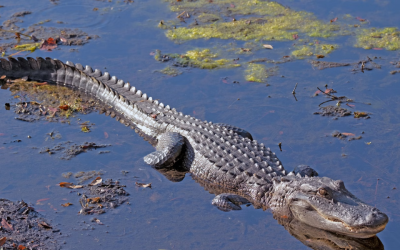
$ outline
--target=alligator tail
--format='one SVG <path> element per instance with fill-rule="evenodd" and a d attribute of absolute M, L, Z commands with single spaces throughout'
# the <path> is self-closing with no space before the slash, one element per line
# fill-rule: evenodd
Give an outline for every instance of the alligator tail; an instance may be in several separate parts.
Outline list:
<path fill-rule="evenodd" d="M 0 57 L 0 76 L 4 75 L 8 78 L 15 79 L 26 77 L 30 80 L 39 81 L 46 81 L 54 83 L 83 91 L 97 98 L 107 104 L 113 107 L 117 103 L 127 109 L 133 109 L 135 104 L 146 100 L 153 102 L 152 98 L 143 93 L 139 90 L 114 76 L 111 77 L 108 72 L 102 73 L 99 69 L 94 70 L 89 66 L 84 67 L 80 64 L 74 64 L 70 62 L 64 63 L 56 59 L 36 57 L 36 59 L 29 57 L 25 58 L 19 57 L 17 59 L 13 58 L 5 59 Z M 154 138 L 149 138 L 131 122 L 124 122 L 125 125 L 129 125 L 142 137 L 154 145 Z M 115 118 L 120 121 L 125 121 L 118 116 Z"/>

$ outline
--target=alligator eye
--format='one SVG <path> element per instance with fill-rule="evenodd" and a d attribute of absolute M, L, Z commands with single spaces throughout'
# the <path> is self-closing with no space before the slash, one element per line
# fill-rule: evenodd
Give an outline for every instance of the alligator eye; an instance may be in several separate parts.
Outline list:
<path fill-rule="evenodd" d="M 328 193 L 326 189 L 322 188 L 321 187 L 318 191 L 318 193 L 322 196 L 326 196 Z"/>

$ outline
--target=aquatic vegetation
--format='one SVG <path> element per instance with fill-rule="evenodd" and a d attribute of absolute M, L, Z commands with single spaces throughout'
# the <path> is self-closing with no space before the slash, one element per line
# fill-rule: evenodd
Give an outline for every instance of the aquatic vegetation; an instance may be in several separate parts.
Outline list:
<path fill-rule="evenodd" d="M 205 49 L 201 50 L 196 48 L 195 50 L 191 50 L 182 55 L 178 54 L 166 54 L 162 55 L 158 49 L 155 54 L 155 59 L 161 61 L 167 61 L 171 59 L 174 60 L 174 65 L 182 67 L 194 67 L 204 69 L 227 68 L 238 67 L 242 65 L 236 63 L 234 60 L 228 59 L 217 59 L 218 55 L 217 53 L 212 53 L 210 49 Z"/>
<path fill-rule="evenodd" d="M 315 38 L 331 38 L 337 36 L 352 36 L 357 33 L 357 41 L 354 46 L 366 49 L 379 48 L 384 48 L 388 50 L 396 50 L 400 49 L 400 33 L 397 28 L 386 28 L 378 29 L 374 28 L 362 29 L 359 27 L 367 25 L 366 19 L 355 18 L 349 14 L 344 15 L 339 18 L 341 24 L 337 21 L 338 17 L 332 20 L 318 20 L 313 13 L 303 11 L 293 10 L 278 3 L 270 1 L 254 0 L 226 0 L 212 1 L 208 0 L 186 1 L 166 0 L 170 5 L 170 11 L 181 13 L 179 16 L 190 12 L 194 14 L 197 21 L 189 25 L 179 24 L 172 27 L 162 26 L 166 30 L 166 36 L 172 40 L 181 41 L 216 38 L 221 39 L 232 39 L 244 41 L 251 40 L 257 41 L 270 40 L 280 41 Z M 326 54 L 332 52 L 326 49 L 316 53 L 317 48 L 301 47 L 293 53 L 300 59 L 312 53 Z M 235 15 L 241 16 L 236 20 Z M 356 23 L 353 22 L 357 19 Z"/>
<path fill-rule="evenodd" d="M 182 74 L 182 72 L 181 72 L 175 68 L 168 66 L 167 67 L 163 69 L 158 71 L 159 72 L 166 75 L 172 76 L 176 76 Z"/>
<path fill-rule="evenodd" d="M 357 42 L 354 46 L 359 47 L 366 49 L 380 48 L 384 48 L 388 50 L 396 50 L 400 49 L 400 31 L 394 27 L 389 28 L 377 29 L 376 28 L 364 29 L 357 35 Z"/>
<path fill-rule="evenodd" d="M 292 55 L 298 58 L 304 58 L 309 56 L 318 55 L 326 55 L 338 48 L 338 45 L 332 44 L 327 44 L 311 43 L 311 44 L 299 46 L 296 46 L 296 50 L 292 51 Z"/>
<path fill-rule="evenodd" d="M 250 63 L 249 62 L 248 67 L 245 71 L 245 79 L 246 81 L 255 82 L 264 82 L 265 80 L 268 76 L 265 65 L 260 64 Z"/>
<path fill-rule="evenodd" d="M 230 14 L 247 15 L 260 15 L 263 17 L 250 17 L 228 22 L 215 22 L 211 24 L 199 25 L 195 25 L 191 27 L 180 27 L 175 29 L 171 29 L 166 32 L 166 36 L 173 40 L 188 40 L 204 38 L 236 39 L 237 40 L 293 40 L 293 35 L 300 34 L 310 37 L 330 37 L 338 35 L 335 31 L 341 29 L 338 25 L 330 23 L 325 23 L 316 19 L 312 13 L 292 10 L 275 2 L 253 0 L 247 1 L 241 1 L 237 0 L 229 1 L 217 1 L 210 3 L 209 1 L 202 0 L 191 2 L 182 1 L 178 2 L 171 2 L 171 11 L 186 11 L 202 9 L 203 10 L 214 11 L 213 16 L 222 11 L 215 11 L 228 8 Z"/>

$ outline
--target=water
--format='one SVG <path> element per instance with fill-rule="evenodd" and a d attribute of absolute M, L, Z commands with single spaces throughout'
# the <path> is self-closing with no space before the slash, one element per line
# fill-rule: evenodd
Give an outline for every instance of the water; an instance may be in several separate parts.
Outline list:
<path fill-rule="evenodd" d="M 289 171 L 299 164 L 307 164 L 317 169 L 320 175 L 343 180 L 350 191 L 364 201 L 379 208 L 391 218 L 384 232 L 377 234 L 387 249 L 393 249 L 400 244 L 398 236 L 400 230 L 399 195 L 399 119 L 400 103 L 397 97 L 399 76 L 388 73 L 396 68 L 389 61 L 399 61 L 399 52 L 357 49 L 350 46 L 349 38 L 341 40 L 341 49 L 330 55 L 327 61 L 338 62 L 355 62 L 370 57 L 382 57 L 377 63 L 382 64 L 382 69 L 353 74 L 350 67 L 321 70 L 314 69 L 305 59 L 279 65 L 278 73 L 266 81 L 271 85 L 245 82 L 241 70 L 233 69 L 210 70 L 185 69 L 183 74 L 176 77 L 169 77 L 153 72 L 167 66 L 154 60 L 150 53 L 158 49 L 164 52 L 182 52 L 198 47 L 203 48 L 224 45 L 235 41 L 200 40 L 176 44 L 166 38 L 162 29 L 156 28 L 159 21 L 172 19 L 176 14 L 169 12 L 167 3 L 158 0 L 140 1 L 130 4 L 89 1 L 58 1 L 57 5 L 49 1 L 40 2 L 4 0 L 0 9 L 1 23 L 17 11 L 30 10 L 34 13 L 23 18 L 23 27 L 48 19 L 65 23 L 46 22 L 46 26 L 76 28 L 101 36 L 71 53 L 66 46 L 51 52 L 37 51 L 30 56 L 47 56 L 80 63 L 108 71 L 122 79 L 129 81 L 139 89 L 183 112 L 202 119 L 228 123 L 247 129 L 258 140 L 263 142 L 275 152 Z M 308 249 L 273 219 L 271 213 L 244 206 L 243 211 L 224 213 L 210 205 L 214 195 L 210 194 L 188 176 L 181 182 L 171 182 L 143 162 L 142 157 L 153 151 L 152 147 L 129 129 L 112 119 L 95 113 L 78 117 L 96 124 L 90 133 L 80 133 L 79 121 L 72 118 L 71 125 L 45 122 L 27 123 L 16 120 L 14 112 L 0 109 L 0 156 L 1 160 L 0 191 L 1 198 L 27 201 L 60 228 L 65 238 L 65 249 L 265 249 Z M 79 210 L 78 195 L 58 186 L 59 182 L 66 181 L 62 173 L 103 169 L 105 178 L 121 179 L 130 195 L 130 203 L 98 217 L 105 225 L 97 225 L 89 220 L 95 216 L 76 215 Z M 312 12 L 319 18 L 326 20 L 345 13 L 366 18 L 376 27 L 397 26 L 400 20 L 397 14 L 400 4 L 396 1 L 290 1 L 280 2 L 294 9 Z M 312 114 L 326 98 L 322 96 L 312 97 L 317 87 L 324 88 L 325 84 L 355 101 L 355 110 L 373 113 L 368 120 L 347 117 L 336 120 Z M 112 144 L 111 153 L 100 155 L 95 150 L 78 156 L 69 161 L 59 159 L 59 155 L 39 154 L 36 148 L 49 147 L 59 142 L 68 140 L 80 143 L 86 141 Z M 354 141 L 340 140 L 329 135 L 335 130 L 362 135 L 363 139 Z M 2 103 L 15 101 L 8 90 L 0 92 Z M 46 140 L 46 134 L 54 130 L 61 134 L 62 139 Z M 152 183 L 153 189 L 141 189 L 134 186 L 136 182 Z M 291 42 L 274 42 L 274 48 L 290 47 Z M 265 50 L 252 55 L 257 58 L 269 56 Z M 75 205 L 65 208 L 59 205 L 70 201 Z M 291 93 L 297 81 L 296 101 Z M 282 142 L 283 151 L 279 153 L 278 142 Z M 130 171 L 127 175 L 122 175 L 121 170 Z M 273 50 L 275 58 L 282 55 Z M 17 138 L 22 142 L 9 143 Z M 228 76 L 228 85 L 222 80 Z M 235 79 L 241 83 L 232 84 Z M 49 199 L 38 203 L 39 199 Z"/>

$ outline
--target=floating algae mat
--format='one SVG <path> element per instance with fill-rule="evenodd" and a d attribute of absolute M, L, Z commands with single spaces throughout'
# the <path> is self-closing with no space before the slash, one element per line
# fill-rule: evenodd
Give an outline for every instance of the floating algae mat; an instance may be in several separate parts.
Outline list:
<path fill-rule="evenodd" d="M 196 0 L 192 1 L 186 0 L 166 0 L 170 5 L 170 10 L 178 13 L 178 18 L 185 22 L 176 23 L 176 20 L 163 23 L 162 28 L 167 29 L 166 35 L 170 40 L 183 41 L 214 38 L 223 39 L 233 39 L 243 41 L 251 40 L 258 41 L 284 41 L 302 39 L 332 39 L 338 36 L 355 36 L 354 46 L 366 49 L 379 48 L 390 50 L 400 49 L 400 32 L 395 28 L 389 28 L 377 29 L 373 28 L 365 29 L 368 24 L 365 20 L 358 20 L 347 14 L 333 20 L 318 20 L 313 13 L 294 10 L 272 1 L 252 0 Z"/>
<path fill-rule="evenodd" d="M 292 55 L 296 57 L 301 59 L 302 58 L 315 55 L 321 55 L 325 56 L 333 51 L 337 48 L 338 48 L 338 45 L 331 44 L 327 44 L 311 43 L 311 44 L 299 46 L 295 46 L 296 50 L 292 51 Z"/>
<path fill-rule="evenodd" d="M 236 67 L 240 67 L 241 65 L 232 60 L 228 59 L 217 59 L 218 55 L 217 53 L 213 53 L 210 49 L 196 49 L 188 51 L 184 54 L 161 54 L 161 51 L 157 50 L 155 54 L 155 59 L 159 61 L 163 61 L 164 62 L 172 60 L 174 61 L 174 66 L 183 67 L 193 67 L 203 69 L 228 68 Z"/>
<path fill-rule="evenodd" d="M 293 40 L 293 36 L 299 34 L 304 34 L 310 37 L 322 37 L 324 38 L 336 36 L 340 30 L 340 26 L 332 23 L 325 23 L 316 19 L 314 15 L 310 13 L 301 11 L 295 11 L 285 7 L 275 2 L 259 1 L 255 0 L 247 1 L 241 1 L 237 0 L 229 1 L 214 1 L 202 0 L 191 2 L 183 1 L 177 2 L 171 0 L 171 10 L 179 12 L 182 11 L 213 11 L 215 16 L 218 13 L 228 15 L 248 15 L 248 17 L 236 21 L 231 18 L 227 21 L 224 16 L 220 16 L 219 21 L 188 27 L 181 27 L 167 31 L 166 36 L 173 40 L 190 40 L 202 38 L 214 38 L 244 40 Z M 217 21 L 217 16 L 213 18 Z M 203 19 L 199 17 L 199 22 Z"/>

